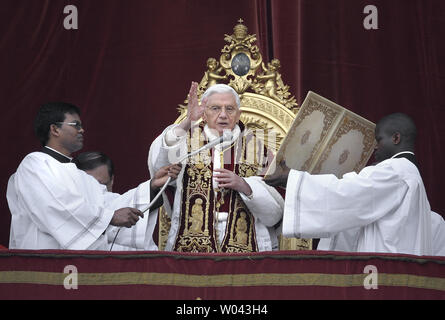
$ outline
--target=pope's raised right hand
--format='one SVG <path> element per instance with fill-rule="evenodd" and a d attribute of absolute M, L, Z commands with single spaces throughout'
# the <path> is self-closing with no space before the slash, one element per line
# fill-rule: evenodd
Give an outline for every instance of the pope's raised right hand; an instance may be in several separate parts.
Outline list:
<path fill-rule="evenodd" d="M 188 104 L 187 119 L 190 123 L 196 121 L 197 121 L 203 116 L 206 106 L 206 99 L 203 100 L 201 104 L 199 104 L 198 93 L 198 83 L 196 82 L 192 82 L 188 96 Z"/>

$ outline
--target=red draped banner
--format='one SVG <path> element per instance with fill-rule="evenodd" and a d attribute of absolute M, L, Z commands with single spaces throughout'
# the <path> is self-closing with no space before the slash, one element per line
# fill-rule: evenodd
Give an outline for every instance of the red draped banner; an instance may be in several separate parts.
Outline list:
<path fill-rule="evenodd" d="M 325 299 L 445 299 L 445 257 L 425 257 L 402 255 L 303 251 L 298 253 L 290 251 L 227 255 L 221 254 L 185 254 L 161 252 L 129 252 L 121 253 L 47 250 L 43 251 L 5 250 L 0 252 L 0 299 L 119 299 L 252 300 Z"/>

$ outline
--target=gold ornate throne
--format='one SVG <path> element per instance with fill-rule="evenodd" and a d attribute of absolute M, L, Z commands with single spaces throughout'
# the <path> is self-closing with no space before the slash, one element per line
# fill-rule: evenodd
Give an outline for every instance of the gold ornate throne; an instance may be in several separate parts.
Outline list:
<path fill-rule="evenodd" d="M 273 136 L 276 140 L 274 144 L 265 142 L 268 146 L 275 146 L 274 153 L 278 150 L 282 141 L 286 135 L 299 109 L 295 98 L 289 93 L 289 86 L 284 84 L 280 72 L 280 63 L 279 59 L 274 59 L 266 65 L 256 44 L 256 35 L 250 35 L 241 18 L 235 27 L 232 35 L 225 35 L 224 40 L 228 43 L 222 48 L 219 60 L 212 58 L 207 59 L 207 68 L 198 88 L 198 97 L 202 95 L 207 88 L 217 83 L 224 83 L 229 85 L 237 91 L 241 99 L 241 120 L 247 128 L 256 129 L 262 129 L 265 137 Z M 280 238 L 280 250 L 312 250 L 312 239 Z M 159 249 L 164 250 L 170 226 L 170 221 L 162 206 L 159 212 Z M 175 123 L 181 122 L 186 116 L 188 100 L 184 100 L 184 104 L 180 104 L 178 109 L 180 114 Z M 272 135 L 267 134 L 271 129 L 275 133 Z"/>

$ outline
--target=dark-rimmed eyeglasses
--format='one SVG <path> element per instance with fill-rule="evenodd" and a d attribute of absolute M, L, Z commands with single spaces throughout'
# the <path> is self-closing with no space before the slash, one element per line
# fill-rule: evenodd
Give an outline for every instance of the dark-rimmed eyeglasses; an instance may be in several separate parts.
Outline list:
<path fill-rule="evenodd" d="M 79 130 L 83 129 L 83 127 L 82 123 L 78 121 L 73 121 L 75 122 L 55 122 L 58 124 L 64 124 L 72 126 L 77 130 Z"/>

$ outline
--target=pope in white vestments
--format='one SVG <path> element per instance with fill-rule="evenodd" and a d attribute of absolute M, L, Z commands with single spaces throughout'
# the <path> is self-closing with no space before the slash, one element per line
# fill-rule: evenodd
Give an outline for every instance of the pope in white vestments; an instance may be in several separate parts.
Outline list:
<path fill-rule="evenodd" d="M 417 167 L 413 152 L 416 133 L 415 126 L 410 118 L 402 114 L 394 114 L 384 118 L 377 124 L 376 131 L 377 144 L 375 157 L 380 163 L 365 168 L 359 173 L 347 173 L 340 179 L 330 174 L 314 175 L 292 169 L 283 175 L 287 178 L 283 228 L 283 235 L 289 237 L 318 238 L 330 238 L 320 241 L 321 248 L 329 250 L 341 249 L 354 252 L 375 252 L 402 253 L 420 255 L 433 255 L 431 210 L 420 174 Z M 274 185 L 282 178 L 272 177 L 268 183 Z"/>
<path fill-rule="evenodd" d="M 232 139 L 202 153 L 200 157 L 206 157 L 208 161 L 198 162 L 191 161 L 183 167 L 175 183 L 174 200 L 171 210 L 166 211 L 171 214 L 171 226 L 165 249 L 186 252 L 239 252 L 268 251 L 277 249 L 278 243 L 274 227 L 282 218 L 283 206 L 284 202 L 280 194 L 273 188 L 267 185 L 256 174 L 262 163 L 249 163 L 245 160 L 251 155 L 251 159 L 265 158 L 266 150 L 255 138 L 244 134 L 238 123 L 240 110 L 236 92 L 228 86 L 219 84 L 211 87 L 204 93 L 202 106 L 198 106 L 196 94 L 197 84 L 193 83 L 189 100 L 196 103 L 192 106 L 189 105 L 188 116 L 189 125 L 184 131 L 189 131 L 191 120 L 195 121 L 203 116 L 207 123 L 198 129 L 206 143 L 220 137 L 223 130 L 231 130 Z M 175 155 L 186 152 L 191 144 L 185 135 L 177 135 L 181 124 L 168 127 L 152 144 L 148 159 L 150 170 L 155 171 L 161 166 L 175 162 Z M 193 118 L 194 111 L 201 109 Z M 255 149 L 259 156 L 254 156 Z M 167 200 L 163 203 L 168 206 Z"/>

